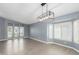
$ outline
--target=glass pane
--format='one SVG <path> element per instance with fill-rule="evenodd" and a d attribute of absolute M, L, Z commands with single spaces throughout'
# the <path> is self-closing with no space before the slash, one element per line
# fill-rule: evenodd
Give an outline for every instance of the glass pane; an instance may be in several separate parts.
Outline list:
<path fill-rule="evenodd" d="M 14 37 L 19 37 L 19 28 L 20 27 L 16 26 L 14 28 Z"/>
<path fill-rule="evenodd" d="M 61 24 L 54 24 L 54 39 L 61 39 Z"/>
<path fill-rule="evenodd" d="M 12 38 L 13 30 L 13 26 L 8 26 L 8 38 Z"/>
<path fill-rule="evenodd" d="M 20 37 L 23 37 L 24 35 L 24 27 L 20 27 Z"/>
<path fill-rule="evenodd" d="M 53 24 L 49 24 L 48 27 L 48 37 L 49 39 L 53 39 Z"/>
<path fill-rule="evenodd" d="M 79 43 L 79 20 L 75 20 L 77 21 L 74 21 L 74 41 L 75 43 Z"/>
<path fill-rule="evenodd" d="M 66 22 L 62 23 L 62 40 L 71 41 L 72 41 L 72 22 Z"/>

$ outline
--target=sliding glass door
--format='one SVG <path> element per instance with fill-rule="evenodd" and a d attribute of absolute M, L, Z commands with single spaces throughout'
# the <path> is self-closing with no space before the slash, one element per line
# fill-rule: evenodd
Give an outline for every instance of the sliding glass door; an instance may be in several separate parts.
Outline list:
<path fill-rule="evenodd" d="M 20 26 L 19 23 L 17 26 L 17 24 L 13 26 L 13 24 L 8 24 L 7 35 L 8 39 L 13 39 L 17 38 L 15 39 L 22 38 L 24 37 L 24 26 Z"/>
<path fill-rule="evenodd" d="M 14 38 L 19 38 L 19 26 L 14 26 Z"/>
<path fill-rule="evenodd" d="M 8 24 L 7 33 L 8 39 L 12 39 L 13 37 L 13 24 Z"/>
<path fill-rule="evenodd" d="M 22 26 L 20 26 L 20 37 L 23 38 L 24 36 L 24 27 Z"/>

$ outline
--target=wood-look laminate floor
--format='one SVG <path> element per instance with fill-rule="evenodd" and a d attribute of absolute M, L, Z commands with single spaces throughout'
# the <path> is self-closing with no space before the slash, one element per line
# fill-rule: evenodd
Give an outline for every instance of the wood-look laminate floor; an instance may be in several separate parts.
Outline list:
<path fill-rule="evenodd" d="M 45 44 L 29 39 L 16 39 L 12 40 L 2 41 L 0 43 L 0 55 L 78 55 L 79 53 L 78 53 L 75 51 L 71 49 L 63 47 L 58 45 L 52 44 Z"/>

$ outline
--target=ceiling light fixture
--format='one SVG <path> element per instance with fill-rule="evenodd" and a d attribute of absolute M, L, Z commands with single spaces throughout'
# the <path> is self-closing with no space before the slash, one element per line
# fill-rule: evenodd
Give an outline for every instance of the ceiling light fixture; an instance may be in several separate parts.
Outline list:
<path fill-rule="evenodd" d="M 47 3 L 43 3 L 41 4 L 42 8 L 42 14 L 37 18 L 41 21 L 49 19 L 53 19 L 54 17 L 54 12 L 53 12 L 49 10 L 48 9 L 48 4 Z M 46 9 L 47 10 L 43 10 L 44 6 Z M 46 12 L 43 12 L 44 11 Z"/>

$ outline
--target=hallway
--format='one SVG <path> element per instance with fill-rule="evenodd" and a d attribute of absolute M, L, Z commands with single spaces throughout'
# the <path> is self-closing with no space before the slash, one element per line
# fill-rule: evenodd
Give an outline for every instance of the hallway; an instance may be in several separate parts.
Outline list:
<path fill-rule="evenodd" d="M 71 49 L 60 46 L 53 44 L 45 44 L 29 39 L 15 39 L 13 40 L 8 40 L 0 42 L 0 54 L 3 55 L 77 55 L 79 54 L 75 51 Z"/>

